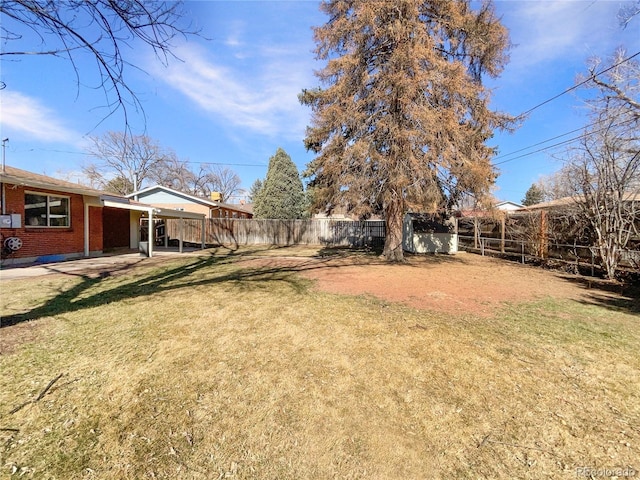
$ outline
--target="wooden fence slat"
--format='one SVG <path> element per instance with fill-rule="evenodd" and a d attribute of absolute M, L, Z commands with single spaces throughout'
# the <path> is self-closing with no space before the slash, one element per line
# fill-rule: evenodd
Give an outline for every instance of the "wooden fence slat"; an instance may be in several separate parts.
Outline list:
<path fill-rule="evenodd" d="M 244 245 L 263 244 L 283 246 L 292 245 L 314 245 L 362 247 L 367 246 L 383 246 L 385 235 L 385 221 L 362 221 L 304 220 L 237 219 L 205 219 L 205 243 L 211 245 Z M 202 225 L 200 221 L 194 220 L 184 220 L 185 224 L 183 241 L 200 245 L 202 236 Z M 177 238 L 179 229 L 177 220 L 167 219 L 167 231 L 170 238 Z"/>

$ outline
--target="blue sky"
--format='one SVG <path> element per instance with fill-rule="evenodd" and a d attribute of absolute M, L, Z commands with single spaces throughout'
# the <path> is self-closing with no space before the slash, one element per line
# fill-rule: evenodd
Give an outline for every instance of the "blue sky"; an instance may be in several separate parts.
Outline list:
<path fill-rule="evenodd" d="M 125 49 L 128 61 L 140 68 L 127 70 L 128 81 L 142 103 L 147 118 L 135 114 L 129 119 L 135 133 L 145 133 L 196 167 L 202 162 L 224 163 L 240 175 L 244 189 L 266 174 L 269 157 L 282 146 L 302 171 L 313 155 L 305 151 L 302 141 L 311 110 L 298 104 L 297 95 L 302 89 L 319 85 L 313 73 L 323 65 L 314 59 L 312 28 L 326 22 L 315 1 L 222 1 L 190 1 L 184 4 L 185 19 L 202 30 L 200 38 L 176 39 L 174 52 L 180 60 L 170 60 L 168 66 L 161 65 L 150 50 L 139 48 Z M 106 119 L 105 96 L 98 86 L 94 63 L 88 58 L 78 57 L 79 81 L 69 62 L 56 57 L 28 56 L 9 58 L 2 57 L 0 78 L 7 86 L 0 92 L 1 138 L 9 138 L 6 148 L 6 163 L 16 167 L 63 178 L 74 178 L 91 158 L 86 155 L 88 136 L 99 136 L 109 130 L 123 130 L 123 117 L 118 113 Z M 518 115 L 572 86 L 591 56 L 601 56 L 605 62 L 617 47 L 624 46 L 630 56 L 640 50 L 640 17 L 623 29 L 618 26 L 617 13 L 623 2 L 602 0 L 495 1 L 496 11 L 510 32 L 512 44 L 511 59 L 500 78 L 491 81 L 494 108 Z M 490 143 L 499 147 L 499 174 L 495 194 L 498 199 L 519 202 L 533 181 L 559 168 L 551 150 L 513 159 L 548 144 L 513 153 L 585 125 L 584 90 L 576 90 L 533 111 L 515 134 L 497 133 Z M 17 29 L 3 17 L 4 27 Z"/>

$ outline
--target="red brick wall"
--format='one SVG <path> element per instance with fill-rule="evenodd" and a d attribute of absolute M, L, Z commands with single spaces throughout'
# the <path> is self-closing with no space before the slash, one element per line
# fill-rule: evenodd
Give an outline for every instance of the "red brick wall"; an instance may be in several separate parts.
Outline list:
<path fill-rule="evenodd" d="M 26 187 L 28 191 L 67 196 L 70 198 L 70 227 L 62 228 L 26 227 L 24 205 L 25 187 L 5 184 L 6 214 L 16 213 L 21 215 L 22 221 L 22 228 L 4 228 L 0 229 L 3 239 L 12 236 L 21 238 L 23 242 L 22 248 L 12 254 L 7 258 L 25 258 L 55 255 L 84 254 L 84 201 L 82 195 L 62 193 L 50 190 Z M 90 221 L 90 251 L 102 251 L 102 216 L 100 207 L 93 207 L 89 209 Z"/>
<path fill-rule="evenodd" d="M 90 252 L 103 251 L 103 224 L 102 207 L 93 207 L 89 206 L 89 248 Z"/>
<path fill-rule="evenodd" d="M 249 213 L 241 212 L 237 210 L 233 210 L 223 207 L 219 207 L 215 209 L 211 209 L 211 218 L 245 218 L 249 219 L 253 217 L 253 215 Z"/>

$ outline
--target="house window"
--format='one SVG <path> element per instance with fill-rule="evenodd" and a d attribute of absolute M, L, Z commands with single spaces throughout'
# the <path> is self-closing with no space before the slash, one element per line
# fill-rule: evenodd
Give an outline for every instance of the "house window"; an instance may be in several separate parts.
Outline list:
<path fill-rule="evenodd" d="M 70 227 L 70 201 L 69 197 L 50 195 L 35 193 L 25 193 L 25 226 L 46 227 Z"/>

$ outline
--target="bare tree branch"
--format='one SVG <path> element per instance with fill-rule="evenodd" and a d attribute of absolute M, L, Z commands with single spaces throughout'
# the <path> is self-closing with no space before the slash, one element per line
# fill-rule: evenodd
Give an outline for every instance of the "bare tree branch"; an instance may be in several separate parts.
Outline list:
<path fill-rule="evenodd" d="M 144 181 L 153 178 L 154 173 L 162 169 L 172 154 L 161 148 L 157 142 L 146 136 L 130 136 L 122 132 L 108 132 L 99 137 L 89 137 L 93 144 L 88 152 L 98 161 L 83 167 L 83 172 L 98 186 L 125 195 L 141 189 Z"/>
<path fill-rule="evenodd" d="M 129 108 L 143 112 L 142 105 L 136 94 L 127 82 L 125 74 L 128 68 L 137 68 L 125 59 L 124 47 L 133 48 L 141 42 L 152 49 L 159 61 L 166 65 L 172 56 L 171 43 L 176 36 L 188 36 L 198 33 L 181 25 L 182 15 L 180 2 L 148 2 L 141 0 L 3 0 L 0 4 L 0 14 L 4 17 L 0 29 L 0 40 L 4 44 L 0 56 L 47 55 L 65 57 L 70 63 L 76 75 L 76 85 L 80 88 L 80 70 L 76 57 L 83 52 L 89 53 L 95 60 L 100 82 L 98 87 L 105 92 L 107 114 L 102 120 L 121 110 L 123 114 L 126 130 L 129 130 Z M 23 44 L 28 41 L 20 32 L 25 27 L 36 35 L 44 49 L 27 49 Z"/>

